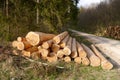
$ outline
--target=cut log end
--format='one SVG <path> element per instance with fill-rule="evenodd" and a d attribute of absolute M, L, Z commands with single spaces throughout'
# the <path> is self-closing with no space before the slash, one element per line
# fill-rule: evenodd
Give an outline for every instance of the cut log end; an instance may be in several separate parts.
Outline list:
<path fill-rule="evenodd" d="M 113 68 L 113 64 L 109 63 L 111 62 L 105 61 L 101 63 L 101 65 L 102 69 L 107 70 L 111 70 Z"/>
<path fill-rule="evenodd" d="M 65 56 L 67 57 L 64 57 L 64 61 L 67 62 L 71 62 L 71 58 L 69 56 Z"/>
<path fill-rule="evenodd" d="M 76 57 L 74 60 L 75 62 L 80 64 L 81 62 L 81 57 Z"/>
<path fill-rule="evenodd" d="M 31 58 L 35 60 L 36 60 L 40 59 L 41 55 L 38 51 L 36 52 L 31 53 Z"/>
<path fill-rule="evenodd" d="M 79 53 L 75 52 L 72 52 L 70 56 L 72 57 L 70 58 L 75 58 L 79 55 L 76 55 Z"/>
<path fill-rule="evenodd" d="M 44 49 L 48 49 L 49 48 L 49 44 L 46 42 L 45 41 L 42 45 L 42 46 Z"/>
<path fill-rule="evenodd" d="M 64 55 L 70 55 L 71 53 L 71 49 L 70 49 L 67 47 L 66 47 L 63 49 Z"/>
<path fill-rule="evenodd" d="M 105 69 L 109 70 L 113 68 L 113 64 L 108 61 L 102 54 L 102 53 L 98 51 L 96 47 L 93 45 L 91 45 L 92 48 L 95 53 L 101 60 L 101 66 L 104 70 Z"/>
<path fill-rule="evenodd" d="M 57 57 L 59 58 L 63 58 L 64 54 L 63 50 L 59 50 L 57 53 Z"/>
<path fill-rule="evenodd" d="M 59 36 L 55 36 L 57 37 L 53 38 L 53 43 L 57 44 L 61 42 L 59 41 L 61 41 Z"/>
<path fill-rule="evenodd" d="M 64 48 L 66 45 L 66 43 L 61 43 L 60 46 L 62 48 Z"/>
<path fill-rule="evenodd" d="M 26 38 L 22 37 L 17 37 L 17 41 L 21 42 L 26 41 Z"/>
<path fill-rule="evenodd" d="M 87 56 L 87 53 L 86 52 L 82 50 L 80 56 L 83 58 Z"/>
<path fill-rule="evenodd" d="M 47 40 L 49 41 L 43 42 L 42 47 L 45 49 L 47 49 L 51 47 L 52 46 L 52 42 L 54 41 L 51 40 Z"/>
<path fill-rule="evenodd" d="M 101 62 L 99 58 L 96 56 L 92 56 L 88 59 L 90 59 L 90 65 L 94 67 L 100 66 L 100 62 Z"/>
<path fill-rule="evenodd" d="M 81 61 L 83 65 L 87 65 L 86 66 L 90 64 L 90 62 L 88 58 L 86 57 L 81 59 L 83 60 Z"/>
<path fill-rule="evenodd" d="M 23 57 L 30 57 L 31 55 L 32 54 L 28 51 L 23 50 L 22 52 L 21 52 Z"/>
<path fill-rule="evenodd" d="M 15 49 L 17 46 L 18 41 L 13 41 L 12 44 L 12 45 Z"/>
<path fill-rule="evenodd" d="M 69 35 L 67 35 L 60 43 L 60 47 L 63 48 L 67 46 L 67 42 L 69 38 Z"/>
<path fill-rule="evenodd" d="M 57 44 L 61 42 L 68 34 L 68 32 L 66 31 L 58 35 L 53 38 L 53 43 Z"/>
<path fill-rule="evenodd" d="M 39 44 L 40 39 L 38 34 L 35 34 L 35 33 L 31 31 L 32 32 L 29 32 L 26 36 L 27 41 L 32 45 L 34 46 L 38 44 Z"/>
<path fill-rule="evenodd" d="M 20 50 L 24 50 L 25 46 L 24 48 L 24 43 L 22 42 L 18 42 L 17 45 L 17 49 Z"/>
<path fill-rule="evenodd" d="M 45 49 L 41 49 L 41 53 L 42 57 L 47 58 L 49 51 Z"/>
<path fill-rule="evenodd" d="M 52 63 L 57 62 L 58 59 L 56 55 L 49 57 L 47 57 L 48 62 Z"/>

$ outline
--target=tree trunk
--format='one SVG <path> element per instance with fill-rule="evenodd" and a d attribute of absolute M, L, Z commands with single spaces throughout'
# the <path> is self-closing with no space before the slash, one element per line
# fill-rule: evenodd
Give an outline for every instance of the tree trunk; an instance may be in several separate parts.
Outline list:
<path fill-rule="evenodd" d="M 35 1 L 37 2 L 37 6 L 36 15 L 36 23 L 39 24 L 39 7 L 38 9 L 39 0 Z"/>
<path fill-rule="evenodd" d="M 8 12 L 8 6 L 9 2 L 10 1 L 6 0 L 6 17 L 8 18 L 9 13 Z"/>

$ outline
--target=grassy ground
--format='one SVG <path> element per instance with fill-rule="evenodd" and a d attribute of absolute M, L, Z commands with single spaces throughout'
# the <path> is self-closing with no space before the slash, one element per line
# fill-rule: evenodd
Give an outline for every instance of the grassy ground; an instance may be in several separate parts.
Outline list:
<path fill-rule="evenodd" d="M 102 71 L 101 67 L 94 67 L 86 66 L 74 63 L 74 62 L 69 63 L 59 62 L 59 63 L 48 66 L 44 66 L 37 63 L 32 63 L 24 59 L 19 60 L 20 59 L 16 56 L 13 57 L 9 56 L 10 57 L 5 60 L 0 62 L 0 80 L 119 80 L 120 78 L 120 71 L 118 68 L 117 70 L 115 69 L 109 71 L 103 70 Z M 65 68 L 60 69 L 62 68 L 58 68 L 55 66 L 60 66 Z M 15 60 L 15 59 L 19 59 L 17 60 L 19 61 Z"/>
<path fill-rule="evenodd" d="M 11 53 L 12 48 L 7 46 L 5 46 L 4 50 L 1 54 L 0 52 L 0 80 L 119 80 L 120 78 L 120 69 L 114 69 L 109 71 L 105 70 L 102 70 L 101 67 L 96 67 L 86 66 L 79 64 L 73 63 L 75 62 L 66 63 L 62 61 L 60 61 L 56 63 L 53 64 L 45 62 L 48 64 L 47 66 L 39 64 L 38 62 L 42 61 L 40 60 L 33 62 L 31 62 L 28 60 L 20 56 L 15 56 L 11 55 L 12 51 Z M 86 43 L 87 45 L 91 44 L 85 40 L 84 41 L 82 37 L 76 37 L 76 39 L 80 42 Z M 64 67 L 62 68 L 58 68 L 57 66 Z M 74 35 L 73 33 L 72 35 Z M 42 62 L 44 62 L 43 60 Z"/>

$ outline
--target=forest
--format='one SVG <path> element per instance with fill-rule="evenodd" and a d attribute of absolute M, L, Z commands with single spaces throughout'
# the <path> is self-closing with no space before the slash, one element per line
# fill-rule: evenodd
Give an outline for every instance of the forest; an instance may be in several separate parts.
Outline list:
<path fill-rule="evenodd" d="M 87 8 L 82 7 L 79 9 L 79 13 L 80 12 L 78 16 L 78 22 L 77 26 L 79 27 L 76 27 L 80 30 L 87 32 L 96 33 L 102 33 L 100 32 L 104 33 L 104 31 L 105 31 L 107 27 L 111 26 L 115 26 L 120 25 L 120 9 L 119 11 L 120 5 L 119 6 L 120 0 L 105 0 L 105 1 L 100 3 L 100 4 L 95 7 L 90 6 L 92 7 L 85 9 Z"/>
<path fill-rule="evenodd" d="M 107 27 L 111 26 L 115 26 L 120 24 L 120 9 L 119 11 L 120 4 L 119 6 L 120 1 L 118 0 L 106 0 L 98 5 L 94 7 L 85 8 L 83 7 L 78 8 L 77 5 L 80 0 L 0 0 L 0 40 L 12 40 L 16 38 L 18 36 L 22 36 L 28 32 L 31 31 L 40 31 L 54 33 L 58 33 L 64 31 L 69 29 L 67 28 L 77 29 L 81 31 L 87 32 L 90 33 L 104 33 Z"/>
<path fill-rule="evenodd" d="M 75 23 L 75 19 L 77 18 L 78 11 L 77 4 L 79 0 L 0 0 L 0 34 L 1 37 L 4 37 L 5 40 L 11 40 L 15 38 L 17 37 L 15 36 L 20 36 L 28 32 L 29 31 L 37 31 L 50 32 L 57 33 L 59 29 L 59 32 L 63 30 L 63 28 L 64 28 L 74 23 Z"/>

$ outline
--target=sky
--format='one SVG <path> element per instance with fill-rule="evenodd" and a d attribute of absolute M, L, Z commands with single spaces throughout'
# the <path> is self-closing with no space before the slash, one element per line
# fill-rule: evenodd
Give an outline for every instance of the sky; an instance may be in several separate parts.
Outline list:
<path fill-rule="evenodd" d="M 78 3 L 78 7 L 84 6 L 82 7 L 87 7 L 94 3 L 97 4 L 101 2 L 101 1 L 105 1 L 103 0 L 80 0 L 79 5 Z"/>

